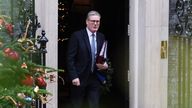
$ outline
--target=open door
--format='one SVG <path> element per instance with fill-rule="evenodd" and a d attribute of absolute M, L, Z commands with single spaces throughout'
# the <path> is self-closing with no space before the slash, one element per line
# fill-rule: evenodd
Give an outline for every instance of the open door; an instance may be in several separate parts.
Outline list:
<path fill-rule="evenodd" d="M 66 67 L 65 58 L 65 52 L 67 47 L 68 39 L 69 39 L 72 32 L 81 28 L 85 27 L 85 18 L 88 11 L 92 9 L 99 11 L 101 15 L 101 22 L 100 31 L 104 33 L 108 41 L 109 45 L 108 52 L 109 58 L 112 64 L 113 69 L 114 67 L 114 72 L 112 82 L 113 85 L 111 89 L 111 92 L 103 96 L 101 102 L 103 108 L 116 108 L 120 107 L 123 108 L 127 108 L 128 106 L 128 72 L 129 64 L 128 66 L 129 48 L 128 25 L 128 18 L 129 13 L 128 8 L 129 4 L 129 0 L 122 0 L 117 2 L 116 0 L 105 1 L 95 0 L 89 0 L 85 1 L 75 0 L 74 1 L 70 0 L 66 1 L 60 0 L 59 2 L 59 6 L 64 6 L 60 4 L 64 4 L 66 7 L 65 11 L 59 11 L 59 27 L 63 27 L 63 25 L 65 26 L 65 30 L 59 29 L 59 67 L 65 69 Z M 65 78 L 65 85 L 63 85 L 62 80 L 59 79 L 59 106 L 62 107 L 68 107 L 69 99 L 69 88 L 68 84 L 67 71 L 66 73 L 59 75 L 62 76 L 64 80 Z M 62 17 L 65 13 L 65 17 L 63 20 Z"/>

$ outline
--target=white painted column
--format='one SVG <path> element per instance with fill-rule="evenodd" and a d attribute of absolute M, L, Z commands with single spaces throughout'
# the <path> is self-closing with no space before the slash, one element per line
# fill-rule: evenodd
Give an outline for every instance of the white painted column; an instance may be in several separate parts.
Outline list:
<path fill-rule="evenodd" d="M 168 59 L 161 59 L 160 56 L 161 40 L 168 40 L 168 27 L 169 1 L 165 0 L 130 0 L 130 13 L 130 51 L 130 60 L 129 64 L 130 70 L 130 108 L 167 108 L 167 83 L 168 74 L 167 76 L 168 70 Z"/>
<path fill-rule="evenodd" d="M 37 34 L 41 35 L 41 31 L 44 30 L 45 30 L 46 34 L 45 35 L 48 39 L 49 40 L 47 43 L 47 48 L 46 48 L 48 52 L 47 51 L 46 58 L 46 66 L 52 67 L 57 69 L 58 67 L 58 0 L 52 0 L 46 1 L 40 0 L 36 0 L 35 3 L 36 13 L 38 17 L 38 19 L 41 24 L 41 28 L 39 30 L 38 28 Z M 47 108 L 57 108 L 58 106 L 58 83 L 57 72 L 52 72 L 54 73 L 49 73 L 49 75 L 54 75 L 55 77 L 54 81 L 52 82 L 51 83 L 48 79 L 47 82 L 47 89 L 50 93 L 54 94 L 52 96 L 48 98 L 48 100 L 51 99 L 49 103 L 46 104 Z"/>
<path fill-rule="evenodd" d="M 130 88 L 129 99 L 130 108 L 138 108 L 138 103 L 139 105 L 138 99 L 139 95 L 138 97 L 138 90 L 139 86 L 138 85 L 139 81 L 137 80 L 139 80 L 138 75 L 139 74 L 137 66 L 138 66 L 138 10 L 137 6 L 138 8 L 138 2 L 140 1 L 136 0 L 131 0 L 129 1 L 130 6 L 129 11 L 130 17 L 129 21 L 130 19 L 130 36 L 129 41 L 130 39 L 129 43 L 130 49 L 129 47 L 130 51 L 129 56 L 130 60 L 129 64 L 130 70 L 130 80 L 129 84 Z"/>

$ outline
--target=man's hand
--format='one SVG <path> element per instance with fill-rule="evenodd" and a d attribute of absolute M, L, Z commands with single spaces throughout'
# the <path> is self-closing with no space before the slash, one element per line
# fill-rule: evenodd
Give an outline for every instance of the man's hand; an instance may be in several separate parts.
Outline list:
<path fill-rule="evenodd" d="M 80 82 L 79 78 L 76 78 L 72 80 L 72 84 L 76 86 L 80 86 Z"/>
<path fill-rule="evenodd" d="M 103 64 L 97 63 L 96 65 L 98 68 L 98 70 L 104 70 L 108 69 L 108 64 L 106 62 Z"/>

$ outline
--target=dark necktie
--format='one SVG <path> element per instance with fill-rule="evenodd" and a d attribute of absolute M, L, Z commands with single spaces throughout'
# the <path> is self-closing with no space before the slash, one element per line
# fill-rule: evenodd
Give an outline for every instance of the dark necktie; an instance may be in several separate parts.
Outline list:
<path fill-rule="evenodd" d="M 95 57 L 95 38 L 94 40 L 95 35 L 93 33 L 91 36 L 91 46 L 92 60 L 91 70 L 93 73 L 94 69 Z"/>

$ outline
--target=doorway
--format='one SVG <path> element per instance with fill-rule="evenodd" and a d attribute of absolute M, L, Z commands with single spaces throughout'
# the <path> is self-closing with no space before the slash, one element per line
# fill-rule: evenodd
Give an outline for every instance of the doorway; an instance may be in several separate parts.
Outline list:
<path fill-rule="evenodd" d="M 83 2 L 80 0 L 59 0 L 59 37 L 59 43 L 58 47 L 59 57 L 59 68 L 66 70 L 65 55 L 66 49 L 68 41 L 72 32 L 85 27 L 85 20 L 86 14 L 89 10 L 93 9 L 99 11 L 101 15 L 101 22 L 100 31 L 105 34 L 109 44 L 108 52 L 109 54 L 109 58 L 112 64 L 114 71 L 112 79 L 112 87 L 110 92 L 104 95 L 101 99 L 101 104 L 102 108 L 128 108 L 129 104 L 128 97 L 129 90 L 128 85 L 129 85 L 128 80 L 128 71 L 129 67 L 128 63 L 129 59 L 128 56 L 129 52 L 129 44 L 128 33 L 129 15 L 128 7 L 129 5 L 129 0 L 124 0 L 118 1 L 114 0 L 110 0 L 110 2 L 101 0 L 84 0 Z M 63 73 L 59 73 L 59 79 L 58 83 L 59 87 L 58 88 L 59 108 L 68 107 L 69 97 L 67 72 Z M 60 8 L 66 8 L 64 11 Z"/>

